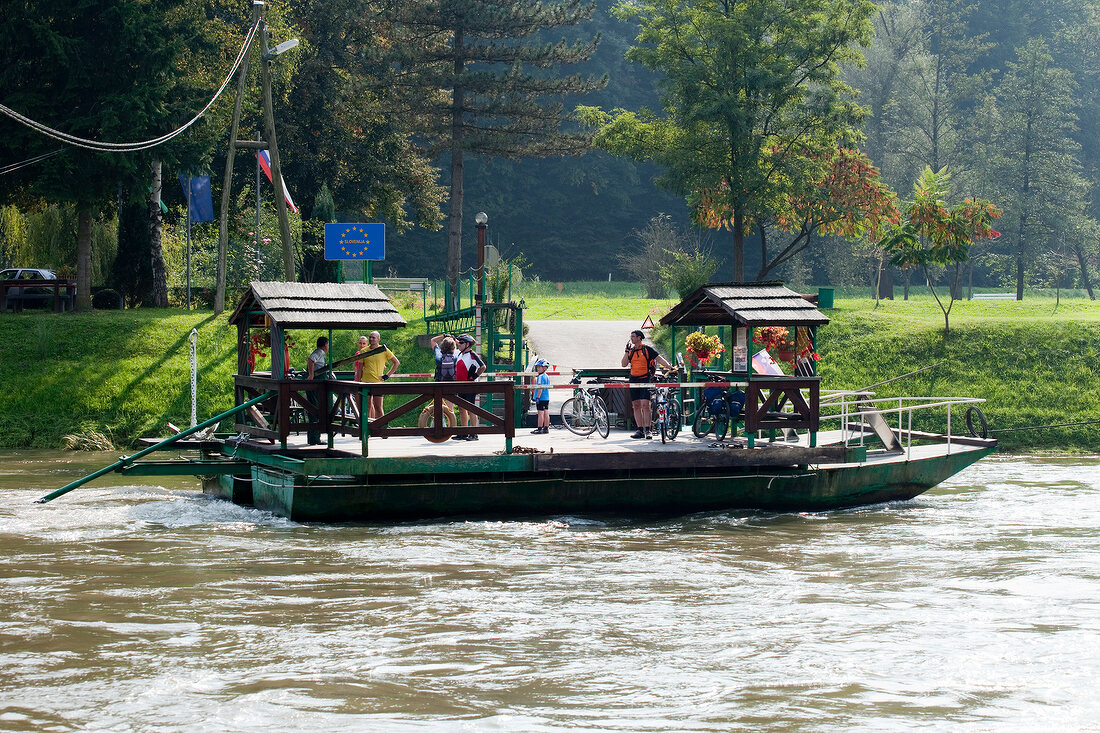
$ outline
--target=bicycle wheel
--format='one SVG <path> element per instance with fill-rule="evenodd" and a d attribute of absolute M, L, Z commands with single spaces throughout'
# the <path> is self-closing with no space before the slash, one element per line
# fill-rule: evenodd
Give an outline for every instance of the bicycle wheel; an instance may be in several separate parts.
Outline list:
<path fill-rule="evenodd" d="M 598 395 L 593 398 L 593 406 L 595 421 L 595 429 L 604 440 L 608 437 L 610 429 L 609 416 L 603 399 Z"/>
<path fill-rule="evenodd" d="M 596 428 L 595 411 L 580 398 L 574 397 L 565 401 L 562 405 L 560 414 L 562 422 L 570 431 L 578 435 L 586 436 L 592 433 Z"/>
<path fill-rule="evenodd" d="M 714 420 L 709 408 L 709 406 L 703 405 L 697 409 L 692 429 L 694 435 L 698 438 L 705 438 L 714 428 Z"/>
<path fill-rule="evenodd" d="M 714 418 L 715 435 L 718 441 L 724 440 L 730 425 L 730 414 L 728 404 L 722 404 Z"/>
<path fill-rule="evenodd" d="M 680 407 L 677 401 L 674 399 L 669 401 L 668 408 L 668 431 L 670 440 L 674 440 L 677 436 L 682 428 L 682 415 Z"/>

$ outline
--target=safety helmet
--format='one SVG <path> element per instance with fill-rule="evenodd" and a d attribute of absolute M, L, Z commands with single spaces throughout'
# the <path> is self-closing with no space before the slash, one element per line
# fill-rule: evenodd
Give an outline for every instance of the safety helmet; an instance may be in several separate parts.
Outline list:
<path fill-rule="evenodd" d="M 459 342 L 464 343 L 475 344 L 475 338 L 468 334 L 463 334 L 458 336 L 456 340 Z"/>
<path fill-rule="evenodd" d="M 543 359 L 538 359 L 534 364 L 534 368 L 543 367 L 550 367 L 550 363 Z"/>

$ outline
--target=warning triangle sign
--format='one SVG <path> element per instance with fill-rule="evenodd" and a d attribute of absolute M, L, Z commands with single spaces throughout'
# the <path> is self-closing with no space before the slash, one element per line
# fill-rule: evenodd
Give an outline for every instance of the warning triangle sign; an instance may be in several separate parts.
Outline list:
<path fill-rule="evenodd" d="M 651 329 L 655 326 L 650 316 L 647 316 L 640 328 L 644 330 L 645 329 Z"/>

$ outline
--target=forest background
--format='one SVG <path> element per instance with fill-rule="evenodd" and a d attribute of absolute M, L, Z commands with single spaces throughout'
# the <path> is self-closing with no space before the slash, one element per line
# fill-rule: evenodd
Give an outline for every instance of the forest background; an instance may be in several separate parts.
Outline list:
<path fill-rule="evenodd" d="M 973 246 L 967 279 L 976 286 L 1079 287 L 1091 291 L 1098 255 L 1100 132 L 1100 3 L 1095 0 L 981 0 L 927 0 L 878 5 L 866 64 L 841 69 L 868 113 L 861 125 L 859 147 L 881 171 L 881 179 L 905 198 L 923 167 L 950 169 L 955 194 L 989 199 L 1003 209 L 1002 238 Z M 401 129 L 383 94 L 349 98 L 320 73 L 356 41 L 340 23 L 371 15 L 373 2 L 271 2 L 268 13 L 275 37 L 302 36 L 302 54 L 289 53 L 275 68 L 276 109 L 285 178 L 303 213 L 293 221 L 301 279 L 327 279 L 334 273 L 318 256 L 315 213 L 332 207 L 339 219 L 387 222 L 387 258 L 373 266 L 375 275 L 439 277 L 446 267 L 447 231 L 440 228 L 450 170 L 448 153 L 416 148 L 417 139 Z M 550 281 L 631 278 L 623 259 L 643 248 L 644 229 L 659 216 L 695 247 L 707 248 L 720 263 L 714 280 L 730 280 L 728 232 L 694 233 L 685 199 L 655 186 L 656 167 L 592 150 L 580 157 L 509 158 L 469 155 L 465 162 L 465 207 L 489 213 L 488 239 L 506 258 L 525 257 L 528 276 Z M 93 285 L 115 287 L 132 304 L 148 304 L 140 226 L 148 160 L 135 158 L 125 167 L 97 168 L 98 156 L 72 153 L 0 174 L 0 265 L 48 266 L 70 275 L 75 261 L 76 210 L 57 200 L 95 200 Z M 158 92 L 160 107 L 180 112 L 205 97 L 224 69 L 214 61 L 231 59 L 247 26 L 246 7 L 161 0 L 142 7 L 172 21 L 144 40 L 150 64 L 160 59 L 185 71 Z M 597 0 L 589 20 L 540 34 L 547 39 L 600 40 L 592 57 L 568 66 L 569 74 L 608 78 L 605 88 L 564 100 L 565 110 L 582 103 L 608 109 L 659 109 L 660 75 L 624 59 L 638 29 L 612 16 L 610 0 Z M 229 278 L 232 293 L 251 280 L 280 278 L 280 248 L 270 185 L 239 160 L 232 192 Z M 166 276 L 178 303 L 185 278 L 183 193 L 173 180 L 179 168 L 212 173 L 217 197 L 230 104 L 225 96 L 193 133 L 163 153 L 167 213 L 163 241 Z M 794 284 L 873 285 L 882 257 L 866 240 L 814 235 L 805 249 L 766 275 Z M 57 74 L 45 64 L 16 63 L 25 29 L 18 21 L 7 23 L 3 47 L 13 60 L 0 75 L 5 104 L 32 101 L 35 75 Z M 193 226 L 192 278 L 197 293 L 213 287 L 217 223 Z M 0 126 L 0 150 L 8 162 L 58 149 L 5 119 Z M 69 68 L 67 88 L 101 89 L 99 69 Z M 473 216 L 466 216 L 462 231 L 463 268 L 475 262 Z M 130 128 L 159 120 L 155 110 L 126 110 L 114 114 Z M 750 235 L 745 251 L 748 280 L 761 271 L 762 258 Z M 242 130 L 259 129 L 258 94 L 246 105 Z M 89 13 L 134 6 L 121 2 L 77 4 Z M 133 38 L 116 39 L 105 28 L 100 43 L 133 49 Z M 75 114 L 54 124 L 91 134 Z M 5 17 L 21 19 L 27 7 L 15 2 Z M 51 185 L 41 186 L 42 171 L 50 171 Z M 355 67 L 363 74 L 377 58 Z"/>

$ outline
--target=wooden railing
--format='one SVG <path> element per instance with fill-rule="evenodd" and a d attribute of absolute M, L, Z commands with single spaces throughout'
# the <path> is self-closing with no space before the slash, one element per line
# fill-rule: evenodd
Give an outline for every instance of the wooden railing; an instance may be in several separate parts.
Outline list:
<path fill-rule="evenodd" d="M 289 435 L 302 433 L 331 436 L 342 435 L 362 438 L 364 456 L 368 437 L 423 436 L 439 440 L 458 435 L 505 435 L 507 451 L 515 434 L 514 385 L 511 381 L 489 382 L 401 382 L 367 383 L 338 380 L 299 380 L 237 375 L 235 379 L 235 404 L 241 404 L 268 391 L 274 392 L 273 396 L 238 414 L 235 430 L 253 437 L 277 441 L 285 446 Z M 378 419 L 368 420 L 365 432 L 358 403 L 366 404 L 371 396 L 403 395 L 410 397 Z M 443 415 L 446 403 L 465 410 L 481 419 L 481 424 L 475 427 L 460 427 L 446 424 Z M 470 402 L 465 398 L 485 394 L 500 394 L 504 403 L 503 415 L 499 416 Z M 403 417 L 421 409 L 431 404 L 432 425 L 405 427 L 394 424 Z"/>
<path fill-rule="evenodd" d="M 25 301 L 52 299 L 54 312 L 63 312 L 67 303 L 72 309 L 75 296 L 76 284 L 74 280 L 33 280 L 21 279 L 0 281 L 0 314 L 8 309 L 9 290 L 13 288 L 22 288 L 19 294 L 10 294 L 12 310 L 16 312 L 21 312 Z M 36 289 L 53 290 L 52 295 L 47 293 L 27 293 L 27 288 Z M 65 294 L 61 293 L 64 288 Z"/>
<path fill-rule="evenodd" d="M 816 434 L 819 426 L 820 377 L 796 377 L 752 375 L 746 388 L 745 421 L 745 432 L 751 434 L 759 430 L 794 429 L 804 429 Z M 803 395 L 802 390 L 806 390 L 807 394 Z"/>

